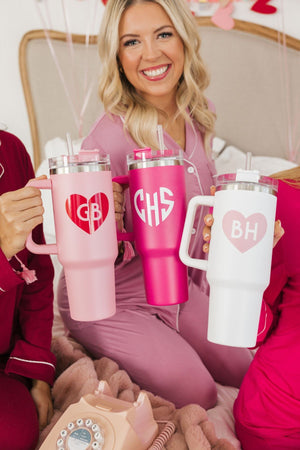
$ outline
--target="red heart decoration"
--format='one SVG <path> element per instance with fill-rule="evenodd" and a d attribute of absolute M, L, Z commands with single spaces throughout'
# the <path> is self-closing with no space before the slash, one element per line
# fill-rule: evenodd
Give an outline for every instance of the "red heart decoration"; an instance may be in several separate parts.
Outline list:
<path fill-rule="evenodd" d="M 253 11 L 264 14 L 272 14 L 276 12 L 277 10 L 277 8 L 273 6 L 268 4 L 271 0 L 256 0 L 256 1 L 252 7 L 251 8 Z"/>
<path fill-rule="evenodd" d="M 67 214 L 74 223 L 80 228 L 87 233 L 91 234 L 97 230 L 102 224 L 105 220 L 107 216 L 109 208 L 109 202 L 107 196 L 103 193 L 95 193 L 89 200 L 85 197 L 79 194 L 71 194 L 66 200 L 65 206 Z"/>

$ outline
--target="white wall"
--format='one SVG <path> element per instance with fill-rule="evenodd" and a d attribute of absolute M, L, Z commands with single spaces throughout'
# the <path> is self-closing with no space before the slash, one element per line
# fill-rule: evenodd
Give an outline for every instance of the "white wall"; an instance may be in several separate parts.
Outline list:
<path fill-rule="evenodd" d="M 0 122 L 6 123 L 9 131 L 16 134 L 24 143 L 31 155 L 32 153 L 32 146 L 28 118 L 19 74 L 18 59 L 18 47 L 22 37 L 28 30 L 43 28 L 43 24 L 38 11 L 41 10 L 43 17 L 47 17 L 45 6 L 48 4 L 50 9 L 49 16 L 51 20 L 51 28 L 62 31 L 67 31 L 64 18 L 62 4 L 64 4 L 66 8 L 70 31 L 85 34 L 89 28 L 91 34 L 97 34 L 104 8 L 100 0 L 0 0 Z M 234 18 L 250 21 L 281 30 L 284 28 L 284 32 L 300 39 L 300 0 L 272 0 L 271 4 L 278 8 L 278 13 L 271 15 L 264 15 L 249 11 L 253 0 L 243 0 L 234 3 Z M 211 15 L 215 9 L 217 5 L 208 5 L 208 9 L 203 11 L 203 15 Z"/>

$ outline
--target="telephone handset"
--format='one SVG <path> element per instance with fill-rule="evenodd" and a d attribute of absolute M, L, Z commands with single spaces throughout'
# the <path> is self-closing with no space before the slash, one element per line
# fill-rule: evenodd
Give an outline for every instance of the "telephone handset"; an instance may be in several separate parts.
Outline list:
<path fill-rule="evenodd" d="M 158 426 L 153 417 L 151 405 L 149 400 L 145 392 L 141 391 L 135 403 L 132 403 L 117 399 L 103 392 L 111 392 L 106 382 L 100 381 L 101 392 L 97 394 L 89 394 L 81 398 L 79 402 L 70 405 L 55 425 L 39 449 L 42 450 L 144 450 L 148 449 L 158 433 Z"/>

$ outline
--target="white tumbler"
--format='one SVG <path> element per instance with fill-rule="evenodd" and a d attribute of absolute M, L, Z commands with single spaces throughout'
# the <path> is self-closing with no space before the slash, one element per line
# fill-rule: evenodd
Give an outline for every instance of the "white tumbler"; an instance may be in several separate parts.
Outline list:
<path fill-rule="evenodd" d="M 180 248 L 180 258 L 186 265 L 207 271 L 207 278 L 210 288 L 208 327 L 208 340 L 215 343 L 231 346 L 242 347 L 253 347 L 256 343 L 263 294 L 269 283 L 270 279 L 277 194 L 277 181 L 268 177 L 261 177 L 258 171 L 250 170 L 239 170 L 235 173 L 216 176 L 216 194 L 212 196 L 195 196 L 189 203 Z M 209 252 L 207 260 L 191 258 L 188 252 L 196 209 L 201 205 L 212 206 L 214 221 L 211 231 L 211 239 Z"/>

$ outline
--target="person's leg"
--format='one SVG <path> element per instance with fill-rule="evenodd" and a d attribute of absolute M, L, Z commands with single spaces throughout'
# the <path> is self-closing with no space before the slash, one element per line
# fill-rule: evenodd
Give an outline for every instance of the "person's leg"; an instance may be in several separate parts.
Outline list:
<path fill-rule="evenodd" d="M 26 386 L 18 379 L 12 377 L 0 372 L 0 448 L 7 450 L 34 450 L 37 444 L 39 435 L 39 426 L 36 408 L 30 393 Z"/>
<path fill-rule="evenodd" d="M 197 354 L 185 340 L 176 332 L 155 316 L 151 315 L 143 309 L 118 311 L 112 318 L 90 323 L 79 323 L 73 320 L 64 312 L 64 320 L 73 337 L 79 342 L 96 358 L 106 356 L 117 362 L 121 368 L 126 370 L 134 382 L 142 388 L 150 391 L 174 403 L 178 408 L 190 403 L 197 403 L 206 408 L 214 406 L 216 402 L 216 388 L 215 383 Z"/>
<path fill-rule="evenodd" d="M 208 311 L 209 301 L 207 296 L 198 286 L 191 282 L 189 286 L 189 301 L 182 305 L 179 317 L 179 331 L 181 336 L 193 347 L 200 357 L 208 370 L 214 379 L 221 384 L 239 387 L 244 376 L 248 369 L 253 358 L 252 353 L 249 349 L 225 346 L 207 341 Z"/>

